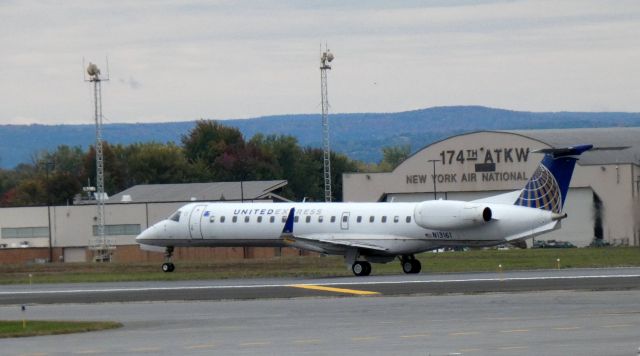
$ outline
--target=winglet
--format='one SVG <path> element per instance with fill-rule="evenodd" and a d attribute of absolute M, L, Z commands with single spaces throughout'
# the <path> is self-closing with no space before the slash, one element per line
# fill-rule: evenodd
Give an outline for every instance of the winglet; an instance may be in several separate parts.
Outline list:
<path fill-rule="evenodd" d="M 281 235 L 284 236 L 292 236 L 293 234 L 293 228 L 295 212 L 295 208 L 291 208 L 287 218 Z"/>

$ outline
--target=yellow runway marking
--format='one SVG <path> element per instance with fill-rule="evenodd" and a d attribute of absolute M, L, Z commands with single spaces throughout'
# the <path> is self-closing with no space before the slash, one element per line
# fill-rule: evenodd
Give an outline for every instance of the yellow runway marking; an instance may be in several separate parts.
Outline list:
<path fill-rule="evenodd" d="M 574 326 L 572 327 L 558 327 L 552 328 L 555 330 L 576 330 L 580 329 L 580 327 Z"/>
<path fill-rule="evenodd" d="M 504 346 L 506 347 L 501 347 L 498 349 L 503 350 L 512 350 L 525 349 L 529 348 L 526 346 Z"/>
<path fill-rule="evenodd" d="M 479 334 L 481 333 L 476 331 L 472 331 L 470 332 L 463 332 L 449 333 L 449 336 L 458 336 L 475 335 Z"/>
<path fill-rule="evenodd" d="M 314 290 L 333 292 L 340 293 L 359 295 L 376 295 L 381 294 L 377 292 L 358 290 L 329 287 L 316 285 L 296 284 L 298 285 L 290 285 L 290 287 L 305 289 Z"/>
<path fill-rule="evenodd" d="M 399 336 L 402 338 L 416 338 L 427 337 L 431 335 L 428 333 L 424 333 L 426 334 L 419 334 L 407 335 L 403 335 Z"/>
<path fill-rule="evenodd" d="M 351 339 L 354 341 L 369 341 L 377 339 L 377 337 L 369 336 L 365 337 L 352 337 Z"/>
<path fill-rule="evenodd" d="M 202 344 L 200 345 L 196 345 L 186 346 L 185 349 L 192 350 L 207 349 L 214 348 L 215 346 L 215 344 Z"/>
<path fill-rule="evenodd" d="M 502 333 L 520 333 L 529 332 L 529 330 L 527 329 L 516 329 L 512 330 L 505 330 L 499 331 Z"/>
<path fill-rule="evenodd" d="M 612 325 L 603 325 L 602 327 L 606 328 L 610 328 L 627 327 L 631 327 L 634 325 L 628 324 L 614 324 Z"/>
<path fill-rule="evenodd" d="M 269 345 L 272 343 L 270 342 L 250 342 L 248 343 L 241 343 L 240 346 L 248 347 L 259 346 L 264 346 Z"/>

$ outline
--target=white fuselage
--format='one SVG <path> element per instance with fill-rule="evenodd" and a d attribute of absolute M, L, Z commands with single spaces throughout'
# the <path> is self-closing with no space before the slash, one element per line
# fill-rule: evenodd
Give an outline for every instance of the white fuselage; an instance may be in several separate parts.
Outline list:
<path fill-rule="evenodd" d="M 512 205 L 489 203 L 444 202 L 434 201 L 425 206 L 420 203 L 213 203 L 199 202 L 187 204 L 178 210 L 173 216 L 150 227 L 137 237 L 137 242 L 143 245 L 164 246 L 207 246 L 211 247 L 236 246 L 291 246 L 328 254 L 344 254 L 351 244 L 369 244 L 376 247 L 365 253 L 382 256 L 412 254 L 447 246 L 490 246 L 534 236 L 553 229 L 556 225 L 559 216 L 549 211 Z M 438 215 L 447 210 L 447 205 L 460 203 L 465 207 L 490 209 L 492 214 L 489 221 L 467 220 L 455 211 L 442 218 Z M 283 228 L 292 207 L 296 210 L 292 234 L 301 240 L 283 238 Z M 451 225 L 450 228 L 426 228 L 417 223 L 424 220 L 424 216 L 429 216 L 437 222 L 441 219 Z"/>

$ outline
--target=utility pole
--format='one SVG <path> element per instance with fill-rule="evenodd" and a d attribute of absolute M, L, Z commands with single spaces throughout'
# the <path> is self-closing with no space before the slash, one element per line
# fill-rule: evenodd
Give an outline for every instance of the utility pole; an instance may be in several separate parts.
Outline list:
<path fill-rule="evenodd" d="M 436 162 L 440 161 L 441 160 L 432 159 L 427 161 L 434 163 L 433 164 L 433 190 L 434 200 L 437 200 L 436 181 Z"/>
<path fill-rule="evenodd" d="M 97 240 L 93 245 L 98 261 L 105 262 L 109 262 L 111 258 L 108 245 L 105 236 L 105 200 L 106 196 L 104 186 L 104 163 L 103 146 L 102 129 L 103 121 L 101 95 L 101 82 L 109 78 L 104 79 L 100 77 L 101 72 L 95 64 L 89 63 L 87 70 L 89 77 L 88 81 L 93 84 L 94 93 L 94 109 L 96 140 L 96 189 L 95 194 L 97 209 Z"/>
<path fill-rule="evenodd" d="M 327 70 L 331 69 L 330 63 L 334 59 L 334 55 L 327 49 L 325 44 L 325 50 L 322 54 L 320 59 L 321 63 L 320 69 L 321 73 L 321 88 L 322 110 L 323 145 L 324 181 L 325 202 L 332 202 L 331 176 L 330 155 L 329 125 L 328 118 L 328 107 Z"/>

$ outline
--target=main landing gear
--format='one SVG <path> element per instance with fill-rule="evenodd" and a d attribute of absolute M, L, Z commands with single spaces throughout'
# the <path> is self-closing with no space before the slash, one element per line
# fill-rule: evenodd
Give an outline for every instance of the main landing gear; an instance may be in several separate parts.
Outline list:
<path fill-rule="evenodd" d="M 355 261 L 352 265 L 352 269 L 353 273 L 357 276 L 366 276 L 370 275 L 372 269 L 371 264 L 367 261 Z"/>
<path fill-rule="evenodd" d="M 404 273 L 409 274 L 416 274 L 420 272 L 421 270 L 421 264 L 419 260 L 415 259 L 415 255 L 405 255 L 400 258 L 401 265 L 404 272 Z"/>
<path fill-rule="evenodd" d="M 175 265 L 171 262 L 171 258 L 173 254 L 174 248 L 173 246 L 167 246 L 165 252 L 165 263 L 162 264 L 162 271 L 165 272 L 173 272 L 175 269 Z"/>

